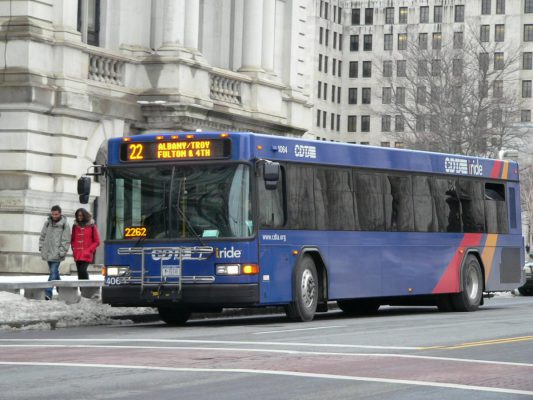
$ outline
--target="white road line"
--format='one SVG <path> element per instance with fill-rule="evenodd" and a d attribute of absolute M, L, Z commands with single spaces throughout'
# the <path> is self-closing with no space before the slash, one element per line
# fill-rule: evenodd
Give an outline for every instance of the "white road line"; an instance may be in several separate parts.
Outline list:
<path fill-rule="evenodd" d="M 344 328 L 347 326 L 325 326 L 321 327 L 315 327 L 307 328 L 291 329 L 281 330 L 267 331 L 255 332 L 251 334 L 258 335 L 274 333 L 296 332 L 299 331 L 320 330 L 325 329 Z"/>
<path fill-rule="evenodd" d="M 350 353 L 328 352 L 321 352 L 269 349 L 223 347 L 219 347 L 161 346 L 142 346 L 120 345 L 91 345 L 31 344 L 16 344 L 4 345 L 0 344 L 0 348 L 105 348 L 122 349 L 152 349 L 170 351 L 188 350 L 203 351 L 249 352 L 264 353 L 272 353 L 298 355 L 325 356 L 358 357 L 398 358 L 411 359 L 417 359 L 437 361 L 447 361 L 479 364 L 509 366 L 515 366 L 533 368 L 533 364 L 525 363 L 484 360 L 456 358 L 429 356 L 389 353 Z"/>
<path fill-rule="evenodd" d="M 94 368 L 121 369 L 146 370 L 151 370 L 175 372 L 203 372 L 256 374 L 288 376 L 307 378 L 313 378 L 339 380 L 370 382 L 432 387 L 466 390 L 497 393 L 514 394 L 529 396 L 533 396 L 533 391 L 489 387 L 458 384 L 432 382 L 424 381 L 394 379 L 351 376 L 311 373 L 284 371 L 256 370 L 252 369 L 221 369 L 199 368 L 179 368 L 130 365 L 92 364 L 70 363 L 60 363 L 18 362 L 0 362 L 0 365 L 21 366 L 77 367 Z"/>
<path fill-rule="evenodd" d="M 85 339 L 0 339 L 0 343 L 3 342 L 64 342 L 129 342 L 174 343 L 209 344 L 242 345 L 251 345 L 282 346 L 309 347 L 339 348 L 370 349 L 397 350 L 422 350 L 426 347 L 385 346 L 369 345 L 334 344 L 324 343 L 309 343 L 287 342 L 270 342 L 248 341 L 233 341 L 211 340 L 197 340 L 175 339 L 156 339 L 144 338 L 132 339 L 128 338 L 120 339 L 115 338 L 105 339 L 100 338 L 96 339 Z"/>

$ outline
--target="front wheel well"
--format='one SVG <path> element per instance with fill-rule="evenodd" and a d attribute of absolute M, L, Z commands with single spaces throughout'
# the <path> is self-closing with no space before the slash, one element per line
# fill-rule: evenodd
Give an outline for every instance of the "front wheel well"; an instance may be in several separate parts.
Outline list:
<path fill-rule="evenodd" d="M 312 258 L 316 268 L 319 286 L 319 293 L 318 302 L 321 303 L 328 301 L 328 286 L 327 269 L 324 261 L 320 253 L 317 249 L 311 249 L 302 251 L 302 256 L 307 255 Z"/>

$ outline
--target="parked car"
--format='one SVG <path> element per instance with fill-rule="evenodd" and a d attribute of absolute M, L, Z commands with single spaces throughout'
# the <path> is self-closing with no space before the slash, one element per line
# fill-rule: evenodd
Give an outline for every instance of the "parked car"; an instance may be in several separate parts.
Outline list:
<path fill-rule="evenodd" d="M 522 295 L 527 296 L 532 296 L 533 294 L 533 261 L 528 261 L 523 267 L 526 280 L 523 286 L 519 287 L 518 290 Z"/>

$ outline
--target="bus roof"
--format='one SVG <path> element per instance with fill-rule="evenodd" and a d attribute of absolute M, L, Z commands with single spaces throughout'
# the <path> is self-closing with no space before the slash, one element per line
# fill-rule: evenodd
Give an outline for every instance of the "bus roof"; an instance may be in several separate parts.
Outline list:
<path fill-rule="evenodd" d="M 266 159 L 274 161 L 287 161 L 304 163 L 323 164 L 333 166 L 348 166 L 365 168 L 442 174 L 469 177 L 480 177 L 505 180 L 518 180 L 518 165 L 515 161 L 500 160 L 477 157 L 393 148 L 330 142 L 244 132 L 175 132 L 173 133 L 154 133 L 109 140 L 109 165 L 121 165 L 134 163 L 121 161 L 119 155 L 121 143 L 127 141 L 133 144 L 161 141 L 193 141 L 222 138 L 231 140 L 231 154 L 226 158 L 234 161 L 243 160 Z M 165 161 L 169 163 L 182 162 L 170 159 Z"/>

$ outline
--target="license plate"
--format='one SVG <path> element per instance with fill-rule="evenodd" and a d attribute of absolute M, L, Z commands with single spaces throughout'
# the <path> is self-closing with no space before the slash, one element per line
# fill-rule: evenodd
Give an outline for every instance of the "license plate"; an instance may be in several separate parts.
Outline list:
<path fill-rule="evenodd" d="M 180 267 L 162 267 L 162 276 L 169 277 L 179 277 L 180 275 Z"/>

